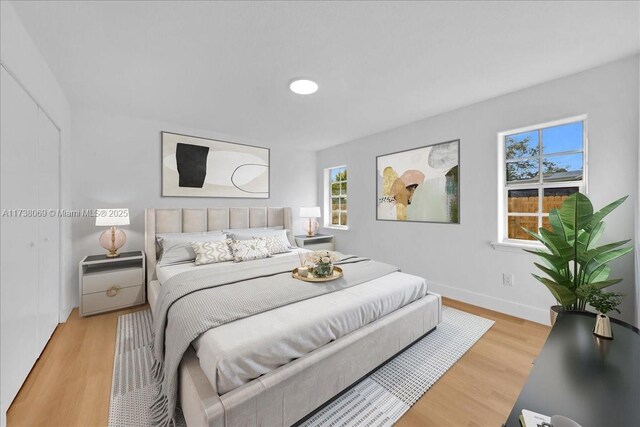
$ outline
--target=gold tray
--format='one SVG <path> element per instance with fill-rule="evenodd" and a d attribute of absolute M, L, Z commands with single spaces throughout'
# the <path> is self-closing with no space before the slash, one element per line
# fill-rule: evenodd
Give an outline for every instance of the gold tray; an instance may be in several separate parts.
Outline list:
<path fill-rule="evenodd" d="M 341 268 L 337 266 L 334 266 L 333 271 L 333 275 L 328 277 L 316 277 L 311 274 L 306 277 L 300 276 L 298 273 L 298 268 L 295 268 L 292 272 L 292 277 L 299 280 L 310 282 L 325 282 L 335 280 L 339 278 L 343 277 L 343 272 Z"/>

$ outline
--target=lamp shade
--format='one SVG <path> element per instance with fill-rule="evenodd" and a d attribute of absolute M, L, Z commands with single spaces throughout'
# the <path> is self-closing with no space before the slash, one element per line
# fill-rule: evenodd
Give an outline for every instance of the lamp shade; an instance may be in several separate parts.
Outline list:
<path fill-rule="evenodd" d="M 129 215 L 128 209 L 96 209 L 96 219 L 95 226 L 111 226 L 128 225 L 130 224 Z"/>
<path fill-rule="evenodd" d="M 300 217 L 303 218 L 317 218 L 321 217 L 320 208 L 321 207 L 301 207 L 300 210 Z"/>

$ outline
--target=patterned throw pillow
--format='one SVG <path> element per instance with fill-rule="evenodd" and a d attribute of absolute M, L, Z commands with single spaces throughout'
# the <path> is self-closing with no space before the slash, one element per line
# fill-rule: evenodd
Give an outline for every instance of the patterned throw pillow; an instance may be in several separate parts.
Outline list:
<path fill-rule="evenodd" d="M 266 236 L 261 238 L 265 241 L 268 250 L 271 255 L 282 253 L 290 252 L 288 245 L 280 236 Z M 254 239 L 258 239 L 257 235 Z"/>
<path fill-rule="evenodd" d="M 214 232 L 209 233 L 165 233 L 156 235 L 156 242 L 161 246 L 161 256 L 159 262 L 161 266 L 194 261 L 196 257 L 195 253 L 191 245 L 192 242 L 221 241 L 225 241 L 227 237 L 226 233 Z"/>
<path fill-rule="evenodd" d="M 235 263 L 236 262 L 246 261 L 267 258 L 271 256 L 264 238 L 255 238 L 257 239 L 243 240 L 228 240 Z"/>
<path fill-rule="evenodd" d="M 296 246 L 288 229 L 282 229 L 280 226 L 280 229 L 266 228 L 242 229 L 233 229 L 224 231 L 231 236 L 229 237 L 236 240 L 247 240 L 253 238 L 273 236 L 279 236 L 288 247 L 292 248 Z"/>
<path fill-rule="evenodd" d="M 196 255 L 195 261 L 195 265 L 202 265 L 221 262 L 230 261 L 234 259 L 226 240 L 222 241 L 191 242 L 191 245 Z"/>

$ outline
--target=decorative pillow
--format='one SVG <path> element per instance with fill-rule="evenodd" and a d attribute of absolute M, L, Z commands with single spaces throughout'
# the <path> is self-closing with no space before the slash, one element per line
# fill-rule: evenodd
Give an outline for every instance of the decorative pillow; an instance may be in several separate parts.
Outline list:
<path fill-rule="evenodd" d="M 272 235 L 274 236 L 268 236 L 262 237 L 266 244 L 268 250 L 271 255 L 282 253 L 292 252 L 289 248 L 288 241 L 284 241 L 281 236 Z"/>
<path fill-rule="evenodd" d="M 266 235 L 272 235 L 284 231 L 285 238 L 287 241 L 290 248 L 295 248 L 296 246 L 295 240 L 292 234 L 290 229 L 286 229 L 282 226 L 274 226 L 270 227 L 255 228 L 233 229 L 226 229 L 222 231 L 228 234 L 236 234 L 244 237 L 243 240 L 245 240 L 251 236 L 258 236 L 262 237 Z"/>
<path fill-rule="evenodd" d="M 251 260 L 267 258 L 271 256 L 267 248 L 266 241 L 262 238 L 255 238 L 257 239 L 243 240 L 235 240 L 231 239 L 227 240 L 234 258 L 234 262 L 248 261 Z"/>
<path fill-rule="evenodd" d="M 284 229 L 277 230 L 271 229 L 245 229 L 241 230 L 236 230 L 232 231 L 230 237 L 236 240 L 247 240 L 256 238 L 261 237 L 274 237 L 280 240 L 282 244 L 288 248 L 293 247 L 290 243 L 290 239 L 288 237 L 288 230 Z M 280 253 L 278 252 L 270 252 L 273 253 Z"/>
<path fill-rule="evenodd" d="M 195 253 L 195 265 L 202 265 L 228 261 L 232 261 L 234 258 L 231 252 L 229 245 L 225 239 L 221 241 L 191 242 L 191 246 Z"/>
<path fill-rule="evenodd" d="M 167 233 L 165 234 L 158 234 L 156 237 L 162 248 L 162 253 L 158 265 L 169 265 L 178 263 L 191 262 L 195 260 L 196 254 L 191 246 L 191 242 L 216 241 L 223 241 L 227 239 L 226 233 Z"/>

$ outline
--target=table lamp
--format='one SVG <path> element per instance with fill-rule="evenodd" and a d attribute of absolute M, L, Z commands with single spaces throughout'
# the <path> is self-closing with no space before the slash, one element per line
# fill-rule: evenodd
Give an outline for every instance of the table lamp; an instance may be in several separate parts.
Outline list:
<path fill-rule="evenodd" d="M 300 218 L 308 218 L 308 222 L 306 232 L 306 236 L 310 237 L 314 236 L 320 224 L 313 218 L 320 218 L 321 216 L 320 211 L 320 207 L 300 207 Z"/>
<path fill-rule="evenodd" d="M 106 256 L 111 258 L 119 256 L 118 250 L 126 243 L 126 234 L 121 230 L 116 228 L 116 226 L 130 225 L 128 209 L 97 209 L 95 226 L 106 226 L 111 227 L 102 233 L 99 238 L 99 242 L 100 246 L 109 251 Z"/>

